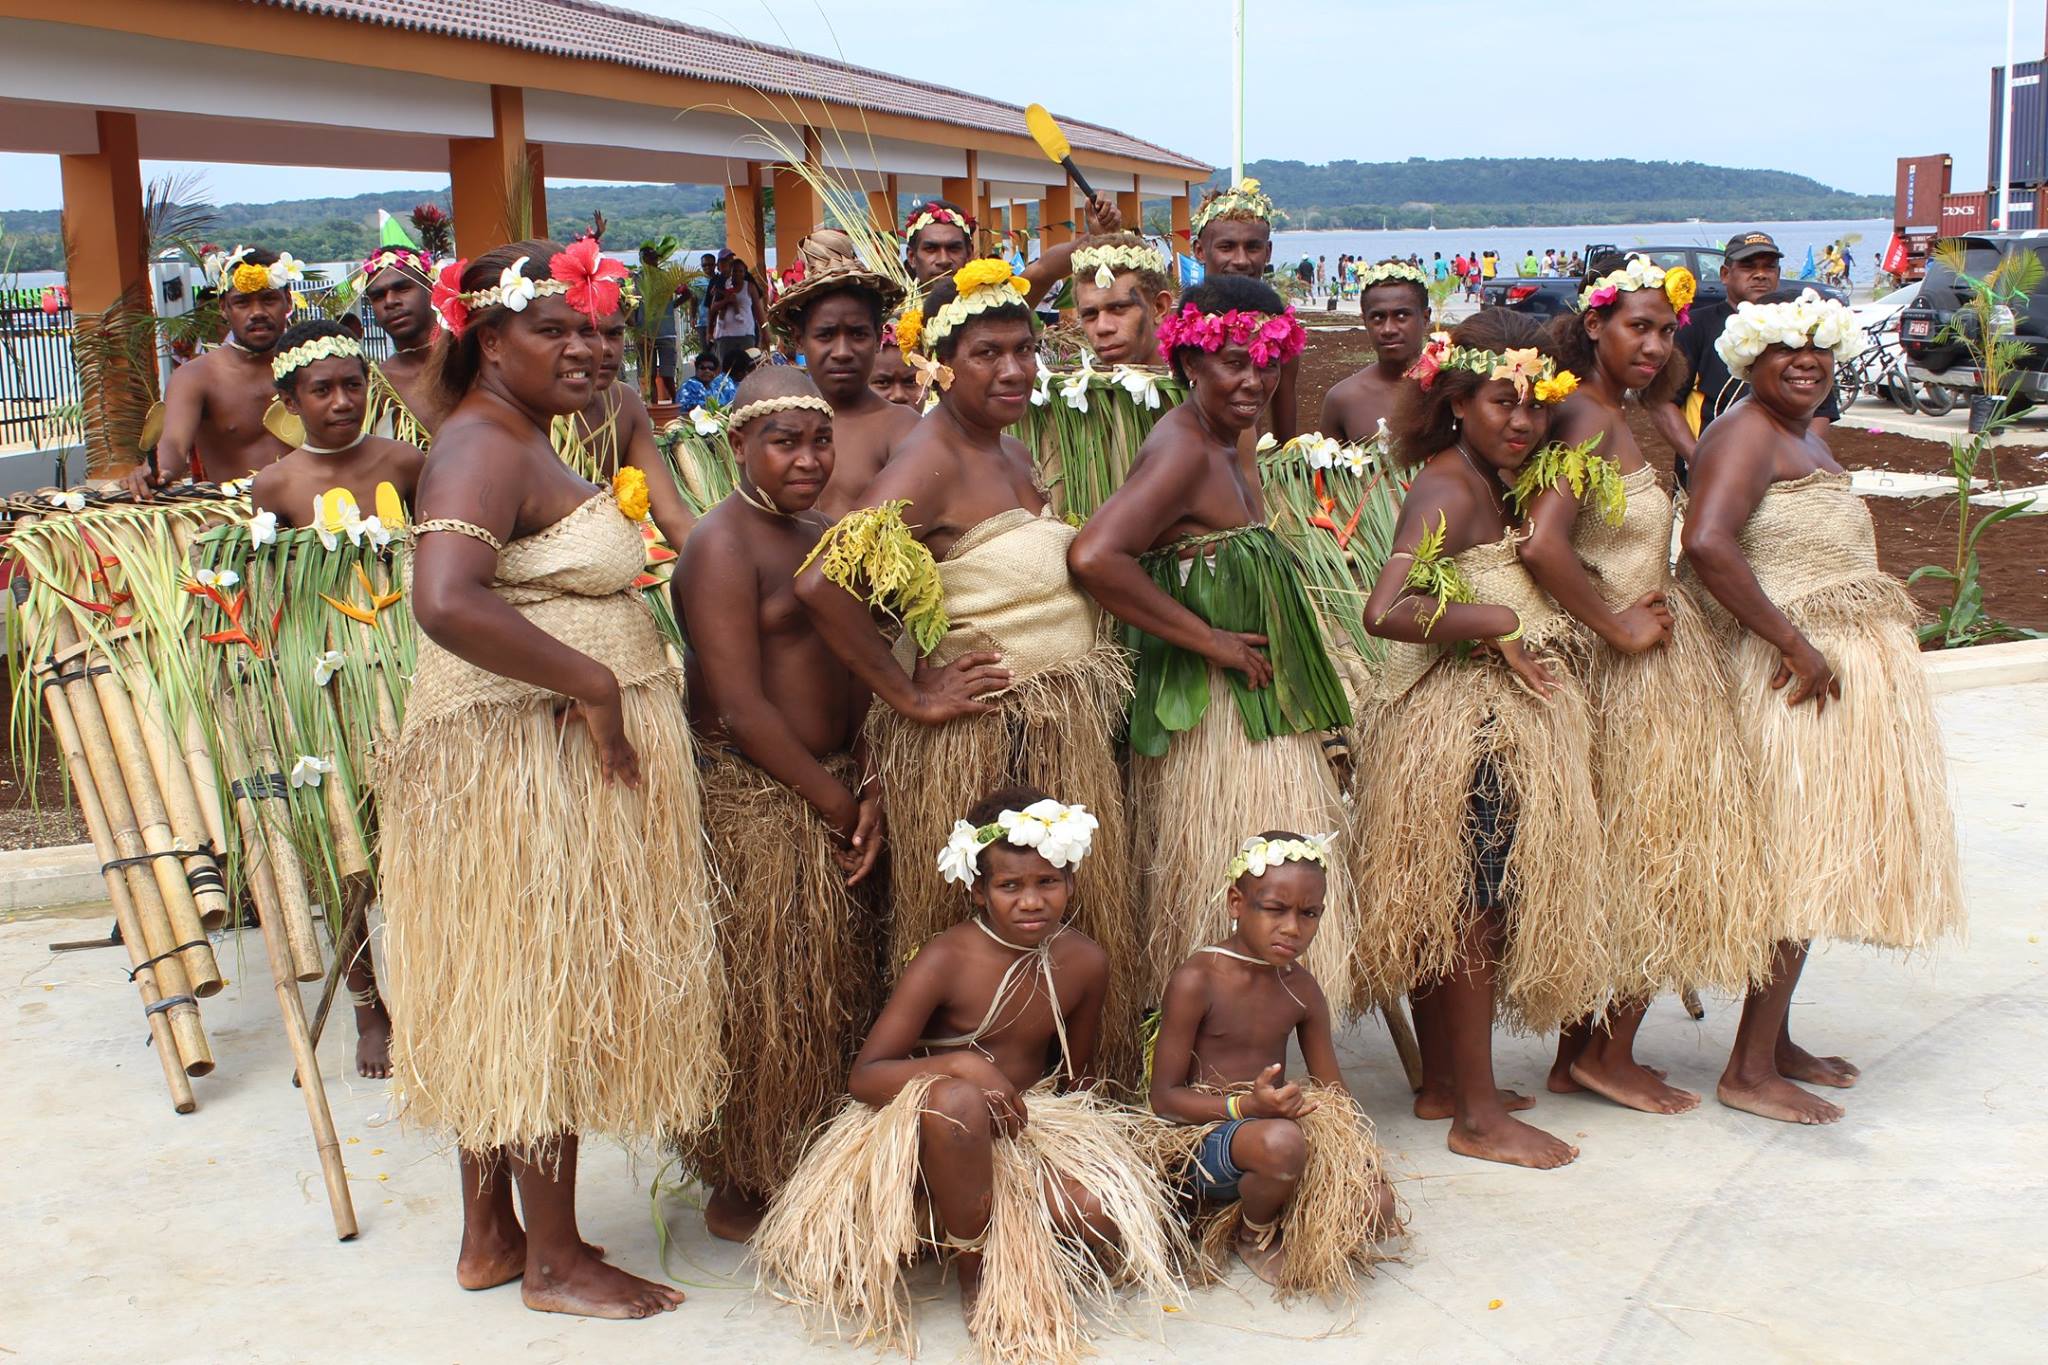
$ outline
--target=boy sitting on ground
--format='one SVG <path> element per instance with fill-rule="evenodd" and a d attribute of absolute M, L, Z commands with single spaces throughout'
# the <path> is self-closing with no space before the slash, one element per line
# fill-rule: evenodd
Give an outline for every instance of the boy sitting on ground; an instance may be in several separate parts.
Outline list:
<path fill-rule="evenodd" d="M 1179 1126 L 1161 1139 L 1167 1161 L 1202 1204 L 1201 1239 L 1213 1267 L 1226 1247 L 1282 1294 L 1348 1292 L 1378 1258 L 1374 1244 L 1402 1228 L 1371 1125 L 1343 1083 L 1324 992 L 1302 960 L 1316 933 L 1326 893 L 1327 840 L 1271 830 L 1247 841 L 1230 867 L 1227 901 L 1234 930 L 1223 942 L 1202 948 L 1170 976 L 1165 993 L 1150 1085 L 1153 1110 Z M 1305 1083 L 1284 1080 L 1289 1035 L 1298 1039 L 1309 1077 Z"/>

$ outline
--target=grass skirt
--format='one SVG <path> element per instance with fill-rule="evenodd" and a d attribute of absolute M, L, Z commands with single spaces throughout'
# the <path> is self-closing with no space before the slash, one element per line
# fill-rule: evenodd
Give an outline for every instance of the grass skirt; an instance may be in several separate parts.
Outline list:
<path fill-rule="evenodd" d="M 636 791 L 603 781 L 586 726 L 559 723 L 544 698 L 531 704 L 479 704 L 411 720 L 380 774 L 382 873 L 390 969 L 382 986 L 394 1021 L 393 1072 L 408 1121 L 447 1134 L 463 1149 L 538 1143 L 569 1131 L 630 1141 L 694 1127 L 708 1118 L 720 1097 L 725 1067 L 718 1045 L 723 982 L 715 943 L 711 891 L 703 857 L 696 772 L 677 670 L 624 689 L 624 727 L 640 757 L 642 784 Z"/>
<path fill-rule="evenodd" d="M 878 702 L 868 721 L 873 760 L 883 781 L 892 849 L 890 963 L 897 971 L 926 942 L 967 916 L 967 893 L 941 878 L 935 861 L 954 825 L 978 800 L 1003 787 L 1026 782 L 1063 802 L 1082 804 L 1101 821 L 1089 853 L 1078 869 L 1072 922 L 1104 948 L 1110 960 L 1110 993 L 1105 1005 L 1099 1063 L 1103 1076 L 1134 1085 L 1143 1071 L 1138 964 L 1143 945 L 1120 769 L 1113 746 L 1130 680 L 1122 650 L 1104 643 L 1074 662 L 1023 678 L 995 699 L 999 709 L 932 727 L 907 719 Z"/>
<path fill-rule="evenodd" d="M 1112 1312 L 1119 1287 L 1150 1296 L 1176 1297 L 1181 1287 L 1173 1268 L 1183 1255 L 1177 1221 L 1140 1135 L 1154 1121 L 1081 1092 L 1056 1095 L 1048 1081 L 1026 1093 L 1028 1123 L 1018 1137 L 994 1139 L 993 1199 L 979 1300 L 968 1326 L 986 1361 L 1019 1363 L 1071 1362 L 1088 1353 L 1084 1316 Z M 834 1334 L 916 1353 L 917 1335 L 905 1264 L 942 1237 L 922 1194 L 918 1143 L 925 1099 L 937 1076 L 916 1079 L 880 1110 L 849 1099 L 816 1139 L 754 1237 L 754 1252 L 764 1282 L 830 1322 Z M 1052 1208 L 1064 1177 L 1092 1194 L 1119 1230 L 1120 1252 L 1098 1253 L 1058 1229 Z"/>
<path fill-rule="evenodd" d="M 755 1194 L 773 1195 L 793 1172 L 806 1140 L 845 1092 L 848 1070 L 880 1003 L 876 970 L 880 915 L 868 882 L 850 889 L 833 855 L 836 844 L 825 822 L 802 798 L 749 761 L 721 751 L 701 764 L 704 822 L 719 890 L 721 935 L 727 986 L 721 1053 L 737 1063 L 715 1122 L 685 1137 L 679 1145 L 684 1167 L 706 1185 L 732 1184 Z M 858 780 L 850 755 L 826 758 L 825 766 L 850 786 Z"/>
<path fill-rule="evenodd" d="M 1385 1257 L 1377 1243 L 1402 1230 L 1399 1220 L 1385 1226 L 1378 1216 L 1378 1187 L 1385 1179 L 1385 1154 L 1376 1140 L 1373 1124 L 1348 1091 L 1304 1079 L 1300 1082 L 1318 1106 L 1299 1120 L 1309 1155 L 1294 1198 L 1282 1212 L 1279 1237 L 1288 1252 L 1275 1293 L 1283 1299 L 1307 1293 L 1328 1298 L 1354 1295 L 1360 1278 Z M 1192 1188 L 1201 1145 L 1218 1123 L 1200 1125 L 1162 1124 L 1148 1132 L 1164 1179 L 1175 1187 Z M 1240 1200 L 1200 1209 L 1194 1231 L 1204 1278 L 1222 1279 L 1243 1219 Z M 1240 1084 L 1231 1090 L 1243 1094 L 1251 1088 Z"/>
<path fill-rule="evenodd" d="M 1603 900 L 1615 1000 L 1627 1002 L 1688 988 L 1709 988 L 1739 994 L 1768 980 L 1771 962 L 1774 889 L 1765 873 L 1755 784 L 1728 704 L 1726 666 L 1708 622 L 1684 587 L 1670 582 L 1664 590 L 1676 624 L 1667 642 L 1641 654 L 1627 656 L 1594 640 L 1588 643 L 1579 675 L 1586 679 L 1594 727 L 1594 773 L 1604 829 L 1608 881 Z"/>
<path fill-rule="evenodd" d="M 1533 696 L 1500 664 L 1443 657 L 1398 698 L 1378 703 L 1360 726 L 1354 870 L 1359 890 L 1355 956 L 1360 998 L 1387 999 L 1443 980 L 1458 968 L 1462 935 L 1474 911 L 1471 890 L 1481 844 L 1469 807 L 1476 772 L 1490 758 L 1500 775 L 1515 831 L 1506 866 L 1506 934 L 1495 987 L 1506 1019 L 1526 1031 L 1542 1033 L 1584 1017 L 1603 1004 L 1611 975 L 1601 899 L 1602 831 L 1590 770 L 1593 734 L 1586 694 L 1551 650 L 1540 652 L 1561 687 L 1547 702 Z"/>
<path fill-rule="evenodd" d="M 1842 685 L 1842 697 L 1820 712 L 1809 701 L 1791 709 L 1768 685 L 1780 665 L 1779 652 L 1760 638 L 1742 631 L 1733 643 L 1733 704 L 1755 768 L 1774 888 L 1771 935 L 1780 939 L 1824 938 L 1912 950 L 1961 931 L 1965 920 L 1956 839 L 1939 730 L 1913 630 L 1913 605 L 1895 579 L 1871 576 L 1812 593 L 1780 609 L 1829 661 Z"/>
<path fill-rule="evenodd" d="M 1348 989 L 1354 977 L 1347 958 L 1354 933 L 1352 882 L 1345 855 L 1351 841 L 1349 818 L 1318 733 L 1283 735 L 1257 742 L 1250 740 L 1221 671 L 1209 669 L 1209 705 L 1193 728 L 1175 734 L 1163 758 L 1132 757 L 1133 800 L 1149 936 L 1143 985 L 1146 1000 L 1159 1001 L 1168 977 L 1198 949 L 1230 934 L 1225 875 L 1245 839 L 1269 829 L 1288 829 L 1307 835 L 1336 832 L 1336 854 L 1329 867 L 1324 917 L 1304 962 L 1329 994 L 1333 1012 L 1348 1018 L 1372 1002 Z"/>

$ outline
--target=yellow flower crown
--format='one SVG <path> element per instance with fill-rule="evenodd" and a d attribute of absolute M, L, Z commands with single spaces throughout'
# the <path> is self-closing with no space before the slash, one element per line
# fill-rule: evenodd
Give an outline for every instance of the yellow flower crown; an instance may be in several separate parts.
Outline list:
<path fill-rule="evenodd" d="M 907 354 L 922 341 L 922 349 L 934 352 L 945 337 L 980 313 L 1001 307 L 1021 305 L 1030 283 L 1016 274 L 1008 260 L 981 259 L 970 262 L 952 276 L 958 296 L 943 305 L 905 340 L 904 327 L 899 323 L 898 346 Z"/>
<path fill-rule="evenodd" d="M 1112 243 L 1081 248 L 1072 257 L 1072 274 L 1078 279 L 1093 274 L 1093 284 L 1100 289 L 1113 287 L 1116 272 L 1127 270 L 1165 272 L 1169 267 L 1163 257 L 1151 248 L 1122 243 Z"/>
<path fill-rule="evenodd" d="M 272 365 L 273 380 L 280 383 L 297 370 L 320 360 L 340 357 L 359 358 L 363 356 L 362 348 L 353 338 L 346 335 L 331 335 L 315 338 L 274 357 Z M 260 270 L 265 267 L 241 267 Z"/>
<path fill-rule="evenodd" d="M 1329 850 L 1334 838 L 1333 834 L 1320 834 L 1301 839 L 1269 839 L 1255 836 L 1245 841 L 1228 867 L 1227 883 L 1234 883 L 1244 875 L 1261 876 L 1273 868 L 1292 861 L 1309 861 L 1328 868 Z"/>

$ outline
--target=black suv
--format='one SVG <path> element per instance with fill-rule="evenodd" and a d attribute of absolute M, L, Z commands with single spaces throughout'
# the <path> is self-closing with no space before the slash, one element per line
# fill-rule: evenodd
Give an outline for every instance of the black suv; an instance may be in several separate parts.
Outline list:
<path fill-rule="evenodd" d="M 1942 335 L 1965 302 L 1968 292 L 1946 265 L 1930 253 L 1917 299 L 1900 312 L 1899 333 L 1912 378 L 1938 382 L 1952 389 L 1966 392 L 1980 390 L 1981 379 L 1960 339 Z M 2048 398 L 2048 289 L 2042 289 L 2015 310 L 2015 336 L 2034 343 L 2017 376 L 2017 392 L 2037 402 Z M 1963 246 L 1965 271 L 1979 279 L 1995 268 L 2005 251 L 2032 250 L 2048 265 L 2048 230 L 2032 231 L 1987 231 L 1956 238 Z M 1974 327 L 1974 317 L 1963 312 L 1959 326 Z"/>

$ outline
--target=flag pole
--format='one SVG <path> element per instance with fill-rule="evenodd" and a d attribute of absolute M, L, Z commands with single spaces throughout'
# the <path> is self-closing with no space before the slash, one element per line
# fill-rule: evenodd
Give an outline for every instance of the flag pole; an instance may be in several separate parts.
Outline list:
<path fill-rule="evenodd" d="M 1998 174 L 1998 216 L 1994 226 L 2010 229 L 2014 226 L 2011 213 L 2011 171 L 2015 100 L 2013 87 L 2014 53 L 2015 0 L 2008 0 L 2004 71 L 2002 81 L 2002 98 L 2001 163 Z"/>
<path fill-rule="evenodd" d="M 1244 25 L 1245 7 L 1244 0 L 1234 0 L 1233 43 L 1234 139 L 1233 174 L 1232 184 L 1236 184 L 1244 178 L 1245 157 L 1244 150 Z M 2008 60 L 2010 60 L 2010 36 L 2008 42 Z"/>

